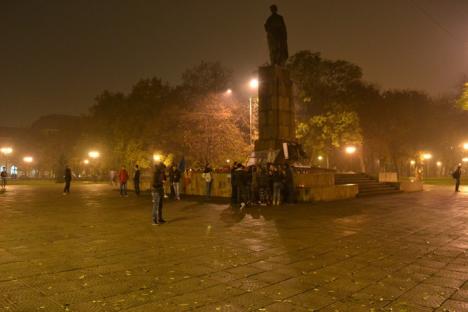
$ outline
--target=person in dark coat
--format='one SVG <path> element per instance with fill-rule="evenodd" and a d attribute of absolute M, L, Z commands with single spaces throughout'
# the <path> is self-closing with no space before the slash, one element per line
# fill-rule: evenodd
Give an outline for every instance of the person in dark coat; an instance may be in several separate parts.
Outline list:
<path fill-rule="evenodd" d="M 8 176 L 7 172 L 6 167 L 3 167 L 1 173 L 0 172 L 1 180 L 1 184 L 2 190 L 5 190 L 6 189 L 7 181 L 7 176 Z"/>
<path fill-rule="evenodd" d="M 284 174 L 280 166 L 276 167 L 277 166 L 273 166 L 272 181 L 273 179 L 273 205 L 280 205 L 282 201 L 282 197 L 281 194 L 284 187 Z"/>
<path fill-rule="evenodd" d="M 172 167 L 172 175 L 171 184 L 174 190 L 174 195 L 176 200 L 180 200 L 180 187 L 181 173 L 179 169 L 174 165 Z"/>
<path fill-rule="evenodd" d="M 135 193 L 136 195 L 140 195 L 140 170 L 138 165 L 135 165 L 134 177 L 133 178 Z"/>
<path fill-rule="evenodd" d="M 461 174 L 462 176 L 461 169 L 461 165 L 460 163 L 457 167 L 457 168 L 452 174 L 452 176 L 455 180 L 455 192 L 460 192 L 459 188 L 461 180 Z"/>
<path fill-rule="evenodd" d="M 152 185 L 152 195 L 153 207 L 152 214 L 153 224 L 157 225 L 162 224 L 166 222 L 163 218 L 162 214 L 164 194 L 165 172 L 165 167 L 162 163 L 156 165 L 153 175 L 152 182 L 151 187 Z"/>
<path fill-rule="evenodd" d="M 231 204 L 235 205 L 238 201 L 237 200 L 238 193 L 237 195 L 237 176 L 235 172 L 235 171 L 237 168 L 238 163 L 236 162 L 234 162 L 230 170 L 231 182 Z"/>
<path fill-rule="evenodd" d="M 174 173 L 173 168 L 175 167 L 171 165 L 170 167 L 169 165 L 168 174 L 170 190 L 170 194 L 169 197 L 171 198 L 175 198 L 175 192 L 173 184 L 174 180 Z"/>
<path fill-rule="evenodd" d="M 65 185 L 63 193 L 64 195 L 68 195 L 70 192 L 70 188 L 72 177 L 72 173 L 70 168 L 68 167 L 70 166 L 66 166 L 64 177 L 65 183 Z"/>
<path fill-rule="evenodd" d="M 284 167 L 285 181 L 285 194 L 286 192 L 285 201 L 288 203 L 295 203 L 295 188 L 293 174 L 293 169 L 287 162 Z"/>
<path fill-rule="evenodd" d="M 203 173 L 202 176 L 205 181 L 206 193 L 206 199 L 211 199 L 211 195 L 213 180 L 213 170 L 211 166 L 207 163 L 206 165 Z"/>

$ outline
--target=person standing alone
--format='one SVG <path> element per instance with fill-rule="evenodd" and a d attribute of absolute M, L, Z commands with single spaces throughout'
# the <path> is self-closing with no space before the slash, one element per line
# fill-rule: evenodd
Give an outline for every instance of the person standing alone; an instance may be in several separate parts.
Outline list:
<path fill-rule="evenodd" d="M 174 191 L 175 198 L 176 200 L 180 200 L 180 185 L 181 173 L 179 169 L 175 166 L 172 166 L 172 177 L 171 181 Z"/>
<path fill-rule="evenodd" d="M 65 182 L 65 186 L 64 189 L 63 194 L 66 195 L 70 193 L 70 188 L 72 177 L 72 173 L 70 168 L 68 167 L 70 166 L 66 166 L 64 177 Z"/>
<path fill-rule="evenodd" d="M 455 179 L 455 192 L 460 192 L 459 189 L 460 184 L 461 180 L 461 165 L 460 163 L 457 167 L 457 169 L 452 173 L 452 177 Z"/>
<path fill-rule="evenodd" d="M 152 214 L 153 224 L 156 225 L 162 224 L 166 222 L 163 218 L 162 213 L 164 194 L 165 171 L 164 164 L 157 164 L 153 175 L 152 184 L 152 195 L 153 207 Z"/>
<path fill-rule="evenodd" d="M 125 167 L 126 166 L 122 166 L 120 171 L 118 175 L 120 184 L 120 196 L 128 196 L 127 191 L 127 182 L 129 178 L 129 175 Z"/>
<path fill-rule="evenodd" d="M 0 176 L 1 174 L 1 186 L 2 190 L 5 190 L 6 189 L 7 181 L 7 176 L 8 176 L 7 172 L 6 167 L 3 167 Z"/>
<path fill-rule="evenodd" d="M 140 170 L 138 165 L 135 165 L 134 177 L 133 178 L 135 194 L 138 195 L 140 195 Z"/>
<path fill-rule="evenodd" d="M 202 175 L 202 176 L 205 181 L 206 193 L 206 199 L 211 199 L 211 194 L 213 178 L 213 171 L 210 165 L 208 164 L 206 164 L 204 171 Z"/>

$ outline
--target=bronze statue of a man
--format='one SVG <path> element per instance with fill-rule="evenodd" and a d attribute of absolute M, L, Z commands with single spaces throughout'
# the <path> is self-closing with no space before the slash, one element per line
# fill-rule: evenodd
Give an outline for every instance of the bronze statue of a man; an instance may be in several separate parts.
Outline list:
<path fill-rule="evenodd" d="M 271 65 L 277 65 L 284 66 L 288 58 L 287 33 L 286 26 L 283 17 L 277 13 L 277 6 L 273 4 L 270 8 L 272 13 L 265 23 L 265 29 L 267 33 L 268 45 L 269 45 L 270 59 Z"/>

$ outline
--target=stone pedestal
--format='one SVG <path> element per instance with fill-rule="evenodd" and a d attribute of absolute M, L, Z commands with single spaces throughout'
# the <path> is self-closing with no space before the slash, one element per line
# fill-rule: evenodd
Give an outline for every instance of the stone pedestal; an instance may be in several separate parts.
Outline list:
<path fill-rule="evenodd" d="M 283 150 L 283 143 L 295 143 L 295 110 L 293 101 L 292 84 L 290 77 L 289 72 L 286 68 L 278 66 L 265 66 L 259 68 L 259 82 L 258 124 L 259 138 L 255 143 L 255 151 Z"/>

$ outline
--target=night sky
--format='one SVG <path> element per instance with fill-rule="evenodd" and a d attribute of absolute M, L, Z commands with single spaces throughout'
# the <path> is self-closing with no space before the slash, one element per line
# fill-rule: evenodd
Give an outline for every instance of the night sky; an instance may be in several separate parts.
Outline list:
<path fill-rule="evenodd" d="M 106 89 L 126 92 L 139 79 L 156 75 L 172 83 L 177 83 L 183 70 L 204 60 L 221 62 L 234 70 L 238 82 L 248 81 L 258 65 L 264 64 L 268 59 L 263 23 L 270 13 L 268 8 L 272 1 L 258 0 L 168 0 L 164 1 L 70 0 L 38 0 L 34 1 L 4 0 L 0 2 L 0 106 L 2 117 L 1 126 L 26 126 L 39 116 L 52 113 L 77 114 L 85 113 L 97 94 Z M 468 0 L 289 0 L 275 2 L 287 22 L 290 54 L 305 49 L 321 52 L 325 57 L 346 59 L 359 65 L 364 69 L 365 79 L 386 88 L 416 88 L 437 95 L 454 91 L 468 69 Z"/>

